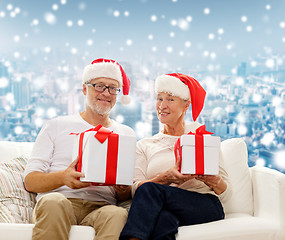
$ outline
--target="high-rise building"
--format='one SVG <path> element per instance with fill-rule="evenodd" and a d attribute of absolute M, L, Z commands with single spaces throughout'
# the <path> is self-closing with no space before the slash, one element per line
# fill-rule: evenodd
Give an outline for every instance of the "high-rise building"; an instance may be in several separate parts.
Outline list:
<path fill-rule="evenodd" d="M 155 109 L 152 113 L 152 135 L 154 135 L 158 133 L 160 129 L 159 128 L 159 118 L 158 120 L 157 115 Z"/>
<path fill-rule="evenodd" d="M 241 77 L 244 77 L 245 79 L 246 73 L 246 64 L 247 63 L 243 62 L 239 64 L 237 71 L 237 75 Z"/>
<path fill-rule="evenodd" d="M 12 81 L 12 85 L 11 83 L 12 88 L 12 92 L 14 96 L 15 104 L 16 109 L 21 109 L 26 108 L 29 106 L 30 102 L 30 85 L 28 81 L 24 76 L 17 81 Z"/>
<path fill-rule="evenodd" d="M 4 64 L 0 62 L 0 82 L 1 80 L 0 84 L 1 88 L 0 86 L 0 97 L 3 96 L 4 96 L 11 90 L 10 81 L 8 69 Z M 7 82 L 7 84 L 6 85 L 3 81 Z"/>

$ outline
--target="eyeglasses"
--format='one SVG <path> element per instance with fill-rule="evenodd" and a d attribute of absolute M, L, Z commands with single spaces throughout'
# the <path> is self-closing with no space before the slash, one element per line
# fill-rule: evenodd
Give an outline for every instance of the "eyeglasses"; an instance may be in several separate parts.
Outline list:
<path fill-rule="evenodd" d="M 94 89 L 98 92 L 104 92 L 107 88 L 109 93 L 109 94 L 113 95 L 117 95 L 120 91 L 120 89 L 115 87 L 105 86 L 106 85 L 97 84 L 87 83 L 87 85 L 94 87 Z"/>

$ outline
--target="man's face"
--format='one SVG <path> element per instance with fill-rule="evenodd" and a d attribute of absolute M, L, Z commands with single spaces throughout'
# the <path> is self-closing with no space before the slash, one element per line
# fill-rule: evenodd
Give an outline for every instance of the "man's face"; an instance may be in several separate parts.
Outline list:
<path fill-rule="evenodd" d="M 93 112 L 102 115 L 109 114 L 109 113 L 115 104 L 116 102 L 117 95 L 114 95 L 110 94 L 107 88 L 102 92 L 96 91 L 94 87 L 90 85 L 84 84 L 83 85 L 83 92 L 85 96 L 86 94 L 86 108 L 90 108 Z M 105 86 L 114 88 L 118 88 L 119 87 L 119 83 L 115 80 L 108 78 L 95 78 L 97 79 L 93 79 L 88 83 L 94 84 L 101 86 Z"/>

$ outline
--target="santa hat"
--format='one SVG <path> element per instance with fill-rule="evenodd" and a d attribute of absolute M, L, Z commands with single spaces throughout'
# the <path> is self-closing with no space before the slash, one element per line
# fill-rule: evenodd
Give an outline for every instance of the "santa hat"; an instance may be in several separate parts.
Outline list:
<path fill-rule="evenodd" d="M 90 64 L 86 66 L 83 72 L 82 83 L 84 84 L 89 82 L 90 80 L 102 77 L 113 79 L 119 82 L 119 87 L 122 87 L 123 93 L 123 97 L 122 95 L 121 100 L 122 104 L 126 105 L 126 104 L 130 103 L 131 98 L 128 96 L 129 92 L 130 85 L 130 81 L 125 72 L 120 64 L 113 60 L 100 58 L 95 60 Z"/>
<path fill-rule="evenodd" d="M 192 108 L 192 117 L 195 122 L 203 108 L 206 92 L 203 88 L 198 81 L 191 77 L 184 74 L 178 73 L 170 73 L 172 74 L 167 74 L 160 76 L 156 79 L 155 86 L 155 92 L 164 92 L 169 93 L 174 96 L 180 97 L 182 99 L 187 100 L 191 100 Z"/>

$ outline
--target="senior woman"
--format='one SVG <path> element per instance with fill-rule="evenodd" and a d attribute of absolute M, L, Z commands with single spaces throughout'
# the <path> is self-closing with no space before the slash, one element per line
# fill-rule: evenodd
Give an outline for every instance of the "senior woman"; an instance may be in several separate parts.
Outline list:
<path fill-rule="evenodd" d="M 148 239 L 159 240 L 175 239 L 176 234 L 179 226 L 197 224 L 220 220 L 224 218 L 223 204 L 231 197 L 231 190 L 223 164 L 220 159 L 219 175 L 183 175 L 178 170 L 178 163 L 175 163 L 174 146 L 176 141 L 181 135 L 186 134 L 190 131 L 194 132 L 201 125 L 195 121 L 203 108 L 206 93 L 196 79 L 180 73 L 173 73 L 160 76 L 156 79 L 155 86 L 155 90 L 157 94 L 156 109 L 158 118 L 164 126 L 161 132 L 151 137 L 140 140 L 137 145 L 136 163 L 135 172 L 135 181 L 132 189 L 135 193 L 129 214 L 127 222 L 121 234 L 120 239 L 139 239 L 144 240 Z M 192 107 L 192 115 L 194 122 L 187 125 L 184 120 L 185 114 L 191 103 Z"/>

